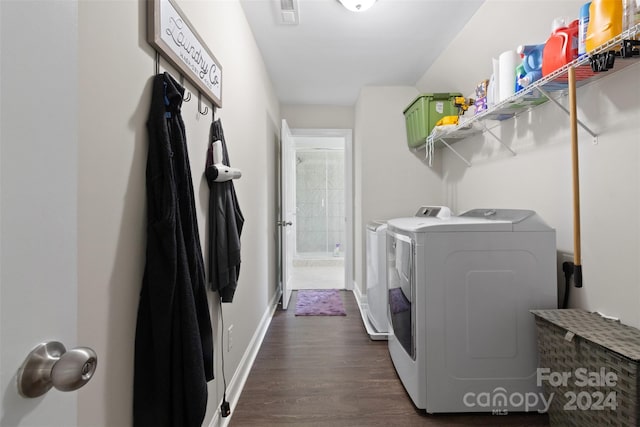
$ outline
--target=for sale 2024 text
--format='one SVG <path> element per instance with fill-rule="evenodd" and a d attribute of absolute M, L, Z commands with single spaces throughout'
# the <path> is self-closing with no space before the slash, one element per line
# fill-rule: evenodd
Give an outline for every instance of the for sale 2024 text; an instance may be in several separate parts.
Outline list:
<path fill-rule="evenodd" d="M 586 368 L 578 368 L 572 371 L 567 371 L 559 372 L 553 371 L 549 368 L 539 368 L 537 371 L 537 385 L 540 386 L 547 384 L 552 387 L 567 387 L 572 386 L 575 390 L 566 391 L 564 395 L 566 402 L 562 409 L 567 410 L 616 410 L 617 406 L 617 400 L 616 391 L 605 392 L 597 389 L 600 388 L 609 388 L 617 386 L 618 377 L 615 372 L 607 371 L 606 367 L 602 367 L 597 371 L 590 370 Z M 588 387 L 590 391 L 579 389 Z"/>

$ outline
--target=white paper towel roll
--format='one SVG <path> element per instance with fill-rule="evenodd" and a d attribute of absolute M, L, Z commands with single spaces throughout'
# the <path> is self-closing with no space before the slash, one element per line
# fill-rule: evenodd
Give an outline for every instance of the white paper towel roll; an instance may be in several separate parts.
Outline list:
<path fill-rule="evenodd" d="M 492 58 L 492 74 L 489 80 L 487 91 L 487 106 L 490 107 L 494 106 L 495 104 L 499 102 L 499 92 L 498 88 L 499 76 L 499 63 L 498 59 Z"/>
<path fill-rule="evenodd" d="M 509 50 L 500 54 L 499 59 L 499 85 L 498 83 L 499 91 L 499 102 L 507 98 L 515 93 L 515 88 L 516 76 L 515 71 L 517 66 L 520 61 L 520 57 L 515 50 Z"/>

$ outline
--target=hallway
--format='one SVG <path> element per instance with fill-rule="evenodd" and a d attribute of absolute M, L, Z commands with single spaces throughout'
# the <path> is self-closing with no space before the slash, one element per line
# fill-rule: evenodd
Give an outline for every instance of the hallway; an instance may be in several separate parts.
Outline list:
<path fill-rule="evenodd" d="M 336 259 L 317 260 L 294 259 L 291 276 L 292 290 L 312 289 L 345 289 L 345 270 L 343 258 L 334 258 Z"/>
<path fill-rule="evenodd" d="M 350 292 L 342 292 L 347 317 L 298 317 L 294 315 L 297 292 L 294 291 L 289 310 L 276 312 L 237 405 L 232 412 L 230 426 L 459 426 L 548 426 L 547 415 L 529 414 L 512 414 L 505 416 L 479 415 L 427 415 L 415 408 L 397 377 L 388 353 L 386 341 L 373 341 L 366 335 L 354 295 Z"/>

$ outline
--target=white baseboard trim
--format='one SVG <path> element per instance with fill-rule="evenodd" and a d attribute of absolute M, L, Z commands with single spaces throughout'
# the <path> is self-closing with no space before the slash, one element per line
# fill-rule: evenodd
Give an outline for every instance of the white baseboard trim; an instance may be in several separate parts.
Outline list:
<path fill-rule="evenodd" d="M 382 332 L 378 332 L 371 323 L 367 314 L 368 310 L 368 304 L 366 300 L 366 296 L 361 294 L 359 286 L 354 286 L 353 291 L 354 295 L 356 299 L 363 323 L 368 334 L 372 340 L 387 340 L 390 333 Z"/>
<path fill-rule="evenodd" d="M 355 281 L 354 281 L 352 285 L 352 290 L 356 299 L 357 302 L 359 307 L 361 303 L 364 302 L 365 297 L 362 294 L 360 290 L 360 288 Z"/>
<path fill-rule="evenodd" d="M 220 410 L 221 401 L 217 403 L 217 409 L 208 427 L 227 427 L 234 412 L 240 396 L 267 331 L 282 294 L 280 289 L 273 297 L 263 315 L 258 327 L 251 340 L 227 388 L 227 400 L 230 404 L 231 408 L 231 415 L 227 417 L 222 417 Z"/>

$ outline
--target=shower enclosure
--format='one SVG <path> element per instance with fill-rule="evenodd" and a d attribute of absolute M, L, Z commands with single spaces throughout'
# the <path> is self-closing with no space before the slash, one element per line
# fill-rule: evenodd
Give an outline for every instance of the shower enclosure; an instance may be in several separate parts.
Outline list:
<path fill-rule="evenodd" d="M 344 179 L 345 173 L 344 148 L 296 148 L 296 257 L 306 259 L 325 259 L 342 258 L 344 254 L 343 247 L 345 240 L 345 192 Z"/>

